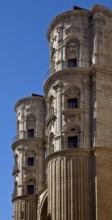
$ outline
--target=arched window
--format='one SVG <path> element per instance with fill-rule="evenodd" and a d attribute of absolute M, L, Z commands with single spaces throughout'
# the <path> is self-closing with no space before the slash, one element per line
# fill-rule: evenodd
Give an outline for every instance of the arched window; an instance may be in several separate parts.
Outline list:
<path fill-rule="evenodd" d="M 35 194 L 36 192 L 36 186 L 35 188 L 36 184 L 35 179 L 29 179 L 26 184 L 26 194 L 31 195 L 31 194 Z"/>
<path fill-rule="evenodd" d="M 54 97 L 52 96 L 50 96 L 48 104 L 48 113 L 47 117 L 52 117 L 50 116 L 54 115 Z"/>
<path fill-rule="evenodd" d="M 15 181 L 14 186 L 14 191 L 17 192 L 17 189 L 18 185 L 17 181 Z"/>
<path fill-rule="evenodd" d="M 34 185 L 30 184 L 31 185 L 27 185 L 27 194 L 34 194 Z"/>
<path fill-rule="evenodd" d="M 50 60 L 51 72 L 54 72 L 55 64 L 55 48 L 52 48 L 51 51 Z"/>
<path fill-rule="evenodd" d="M 34 157 L 29 157 L 28 156 L 27 161 L 28 166 L 34 166 Z"/>
<path fill-rule="evenodd" d="M 70 109 L 75 108 L 79 108 L 80 104 L 80 90 L 77 88 L 72 87 L 68 89 L 65 93 L 64 100 L 65 108 Z"/>
<path fill-rule="evenodd" d="M 78 136 L 74 135 L 72 136 L 68 136 L 68 148 L 77 148 L 78 146 Z"/>
<path fill-rule="evenodd" d="M 78 99 L 76 98 L 69 98 L 68 101 L 68 106 L 69 110 L 71 108 L 77 108 L 78 106 Z"/>
<path fill-rule="evenodd" d="M 80 49 L 80 44 L 78 39 L 71 39 L 71 40 L 67 42 L 66 47 L 66 60 L 68 63 L 68 67 L 76 67 L 78 66 Z"/>
<path fill-rule="evenodd" d="M 70 125 L 72 126 L 66 126 L 66 129 L 64 133 L 65 135 L 65 144 L 66 148 L 76 148 L 80 147 L 80 128 L 79 127 L 75 125 Z"/>
<path fill-rule="evenodd" d="M 50 150 L 51 148 L 54 153 L 54 134 L 55 133 L 51 132 L 49 138 L 49 144 Z"/>
<path fill-rule="evenodd" d="M 18 183 L 19 182 L 15 181 L 14 186 L 14 191 L 12 197 L 13 195 L 13 198 L 17 196 L 18 192 Z"/>
<path fill-rule="evenodd" d="M 52 219 L 48 217 L 47 212 L 48 203 L 48 199 L 46 198 L 43 204 L 41 211 L 40 220 L 47 220 L 50 219 L 48 220 Z"/>
<path fill-rule="evenodd" d="M 27 117 L 26 124 L 27 129 L 28 133 L 28 137 L 34 137 L 35 135 L 36 121 L 36 117 L 33 115 L 31 115 Z"/>
<path fill-rule="evenodd" d="M 34 166 L 36 161 L 36 155 L 35 151 L 31 150 L 27 152 L 26 155 L 26 165 L 29 166 Z"/>
<path fill-rule="evenodd" d="M 20 129 L 20 122 L 21 121 L 17 120 L 17 135 L 19 135 Z"/>

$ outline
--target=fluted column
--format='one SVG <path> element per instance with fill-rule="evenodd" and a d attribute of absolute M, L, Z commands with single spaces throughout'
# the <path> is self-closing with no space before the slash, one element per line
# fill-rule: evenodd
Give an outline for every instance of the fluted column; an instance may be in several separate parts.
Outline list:
<path fill-rule="evenodd" d="M 54 158 L 48 162 L 48 181 L 49 179 L 48 186 L 48 211 L 51 216 L 52 220 L 85 220 L 90 220 L 92 219 L 91 212 L 91 160 L 89 155 L 84 156 L 82 155 L 76 155 L 78 156 L 72 155 L 74 156 L 58 157 Z"/>

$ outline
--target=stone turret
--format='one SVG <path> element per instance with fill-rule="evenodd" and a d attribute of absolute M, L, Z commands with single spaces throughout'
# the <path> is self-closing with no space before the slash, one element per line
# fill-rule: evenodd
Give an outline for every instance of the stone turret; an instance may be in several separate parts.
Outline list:
<path fill-rule="evenodd" d="M 112 84 L 112 11 L 100 5 L 94 5 L 91 10 L 87 10 L 74 6 L 72 10 L 63 13 L 57 16 L 51 23 L 48 28 L 47 37 L 50 48 L 50 69 L 44 80 L 44 96 L 35 95 L 18 101 L 15 107 L 17 118 L 17 135 L 12 146 L 14 152 L 15 164 L 13 172 L 15 182 L 13 199 L 14 207 L 14 220 L 98 220 L 112 220 L 112 198 L 111 194 L 112 182 L 112 174 L 111 170 L 112 162 Z"/>
<path fill-rule="evenodd" d="M 13 143 L 12 147 L 14 151 L 14 155 L 15 163 L 13 171 L 14 179 L 14 191 L 13 195 L 14 209 L 14 220 L 27 219 L 32 219 L 32 220 L 37 218 L 36 208 L 37 204 L 37 192 L 43 187 L 44 183 L 44 126 L 45 121 L 44 102 L 44 98 L 39 95 L 32 95 L 32 96 L 20 100 L 16 103 L 15 108 L 16 113 L 17 117 L 17 133 Z"/>

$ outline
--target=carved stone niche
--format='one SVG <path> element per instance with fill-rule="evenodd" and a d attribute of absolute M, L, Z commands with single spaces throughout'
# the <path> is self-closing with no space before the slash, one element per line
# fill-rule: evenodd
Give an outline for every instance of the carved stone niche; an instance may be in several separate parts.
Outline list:
<path fill-rule="evenodd" d="M 78 39 L 73 39 L 75 40 L 71 39 L 66 45 L 66 55 L 67 59 L 69 59 L 73 57 L 74 58 L 75 57 L 76 59 L 76 56 L 78 60 L 79 56 L 80 44 Z"/>
<path fill-rule="evenodd" d="M 25 176 L 29 176 L 36 173 L 35 169 L 31 170 L 33 169 L 25 169 Z M 32 166 L 31 168 L 33 168 Z"/>
<path fill-rule="evenodd" d="M 75 114 L 77 115 L 71 115 L 73 114 L 69 115 L 65 115 L 64 118 L 64 124 L 66 124 L 74 122 L 74 121 L 78 123 L 79 125 L 81 122 L 81 115 Z"/>
<path fill-rule="evenodd" d="M 73 22 L 65 28 L 65 34 L 68 35 L 75 34 L 80 32 L 80 27 L 75 23 Z"/>
<path fill-rule="evenodd" d="M 70 88 L 66 91 L 65 92 L 65 96 L 72 98 L 77 97 L 80 95 L 80 90 L 77 88 Z"/>
<path fill-rule="evenodd" d="M 78 46 L 76 41 L 70 41 L 67 45 L 67 49 L 74 49 L 72 48 L 76 49 Z"/>
<path fill-rule="evenodd" d="M 28 116 L 26 121 L 26 125 L 28 129 L 31 128 L 35 128 L 36 124 L 36 117 L 33 115 L 29 115 L 31 116 Z"/>

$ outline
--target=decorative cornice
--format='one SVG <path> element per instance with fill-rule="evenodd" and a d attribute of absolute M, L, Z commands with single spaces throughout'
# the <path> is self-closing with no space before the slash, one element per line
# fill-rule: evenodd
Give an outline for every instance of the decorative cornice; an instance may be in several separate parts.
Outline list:
<path fill-rule="evenodd" d="M 88 11 L 90 10 L 80 9 L 78 10 L 73 10 L 65 12 L 62 13 L 55 17 L 51 23 L 50 24 L 48 28 L 47 34 L 47 38 L 49 42 L 50 40 L 50 35 L 51 31 L 55 28 L 53 27 L 56 27 L 57 24 L 62 23 L 63 25 L 63 20 L 68 17 L 73 16 L 78 16 L 79 15 L 84 16 L 88 16 L 90 12 Z"/>
<path fill-rule="evenodd" d="M 76 75 L 78 76 L 80 74 L 89 74 L 90 70 L 90 68 L 78 67 L 77 68 L 75 67 L 73 68 L 68 68 L 58 71 L 57 71 L 53 74 L 49 76 L 47 80 L 45 81 L 44 88 L 44 92 L 47 93 L 47 89 L 49 88 L 49 84 L 54 84 L 59 77 L 59 80 L 61 80 L 61 77 L 64 76 L 70 76 L 70 74 L 72 75 Z"/>
<path fill-rule="evenodd" d="M 16 141 L 12 144 L 12 149 L 15 150 L 15 148 L 19 146 L 20 145 L 32 143 L 30 144 L 37 144 L 37 139 L 38 141 L 38 149 L 40 144 L 39 141 L 40 140 L 45 140 L 43 138 L 35 137 L 31 138 L 30 140 L 30 138 L 26 138 L 20 139 Z M 21 150 L 23 150 L 23 147 L 21 147 Z M 41 147 L 42 149 L 42 146 Z"/>
<path fill-rule="evenodd" d="M 17 107 L 22 104 L 23 104 L 28 101 L 31 101 L 40 99 L 44 99 L 44 96 L 40 95 L 35 95 L 37 96 L 31 96 L 23 98 L 17 101 L 17 102 L 14 107 L 15 112 L 17 108 Z"/>
<path fill-rule="evenodd" d="M 112 17 L 112 11 L 108 8 L 101 5 L 95 4 L 95 6 L 94 4 L 90 10 L 86 10 L 81 8 L 77 10 L 73 10 L 65 12 L 62 13 L 55 17 L 48 27 L 47 36 L 48 41 L 50 41 L 50 35 L 51 31 L 56 27 L 56 24 L 57 26 L 60 22 L 63 26 L 64 21 L 63 20 L 68 17 L 73 16 L 81 15 L 82 17 L 82 15 L 85 16 L 91 17 L 95 14 L 99 13 L 100 12 L 109 17 Z"/>
<path fill-rule="evenodd" d="M 37 200 L 37 195 L 31 195 L 33 194 L 29 195 L 26 195 L 16 196 L 13 198 L 12 199 L 13 204 L 14 202 L 20 200 L 18 201 L 25 200 L 31 200 L 29 201 L 33 200 Z"/>
<path fill-rule="evenodd" d="M 93 74 L 98 72 L 103 73 L 105 73 L 107 76 L 107 74 L 112 75 L 112 67 L 108 67 L 104 65 L 94 64 L 91 68 L 91 73 Z"/>
<path fill-rule="evenodd" d="M 91 148 L 89 149 L 80 148 L 76 148 L 72 149 L 68 148 L 69 149 L 63 149 L 62 151 L 62 149 L 51 154 L 46 158 L 46 162 L 48 163 L 49 161 L 54 159 L 58 158 L 62 157 L 60 158 L 69 157 L 73 157 L 80 156 L 78 157 L 82 156 L 89 157 L 91 156 Z"/>
<path fill-rule="evenodd" d="M 102 147 L 98 146 L 93 147 L 91 150 L 93 150 L 91 151 L 95 153 L 103 151 L 104 152 L 112 152 L 112 147 L 108 147 L 100 146 Z"/>

